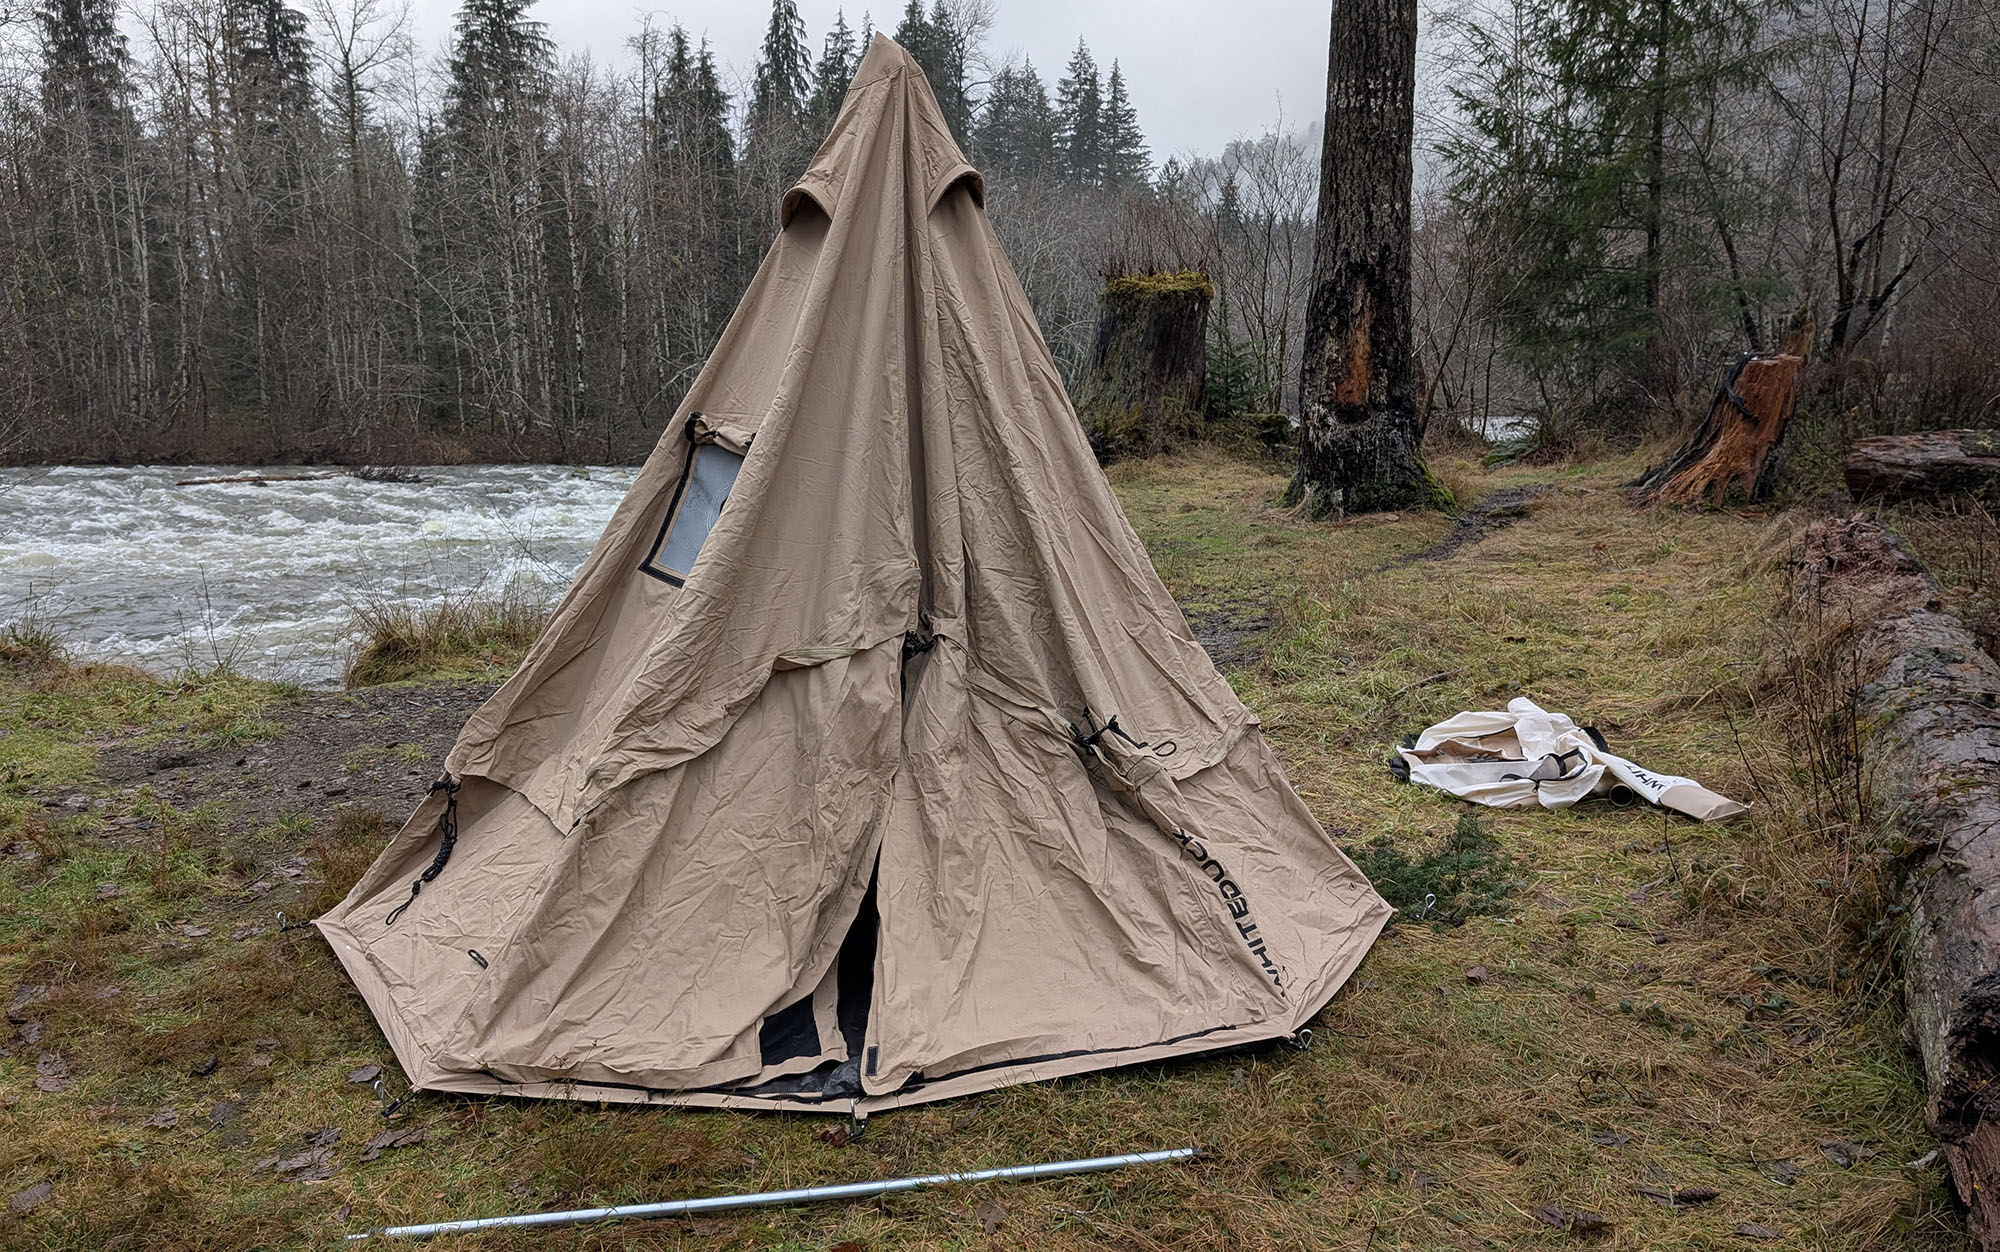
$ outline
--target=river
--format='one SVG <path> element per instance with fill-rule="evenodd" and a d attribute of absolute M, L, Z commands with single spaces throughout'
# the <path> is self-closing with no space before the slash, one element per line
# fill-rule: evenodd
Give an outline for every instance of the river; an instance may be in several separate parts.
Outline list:
<path fill-rule="evenodd" d="M 508 465 L 420 468 L 417 482 L 382 482 L 346 477 L 263 484 L 176 485 L 186 480 L 249 473 L 265 476 L 324 472 L 273 467 L 245 470 L 217 466 L 0 468 L 0 626 L 30 618 L 56 628 L 78 660 L 127 662 L 162 672 L 227 664 L 252 675 L 319 687 L 336 686 L 350 651 L 352 606 L 381 601 L 419 602 L 473 589 L 496 592 L 516 588 L 552 598 L 570 582 L 633 480 L 635 469 Z"/>

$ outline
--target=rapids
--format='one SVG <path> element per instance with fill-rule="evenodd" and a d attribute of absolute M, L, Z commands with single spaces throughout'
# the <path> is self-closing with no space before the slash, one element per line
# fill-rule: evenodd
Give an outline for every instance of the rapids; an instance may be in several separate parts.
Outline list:
<path fill-rule="evenodd" d="M 420 602 L 447 594 L 514 589 L 553 600 L 574 576 L 634 478 L 635 469 L 508 465 L 419 468 L 419 482 L 379 482 L 347 477 L 267 484 L 175 485 L 177 481 L 242 473 L 277 475 L 317 472 L 271 466 L 246 471 L 215 466 L 0 468 L 0 627 L 28 618 L 55 628 L 80 660 L 126 662 L 163 672 L 228 664 L 246 673 L 318 687 L 337 686 L 351 646 L 352 606 L 388 600 Z"/>

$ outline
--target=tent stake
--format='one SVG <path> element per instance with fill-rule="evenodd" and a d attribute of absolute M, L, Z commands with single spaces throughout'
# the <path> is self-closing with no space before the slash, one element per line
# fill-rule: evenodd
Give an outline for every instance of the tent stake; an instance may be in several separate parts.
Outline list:
<path fill-rule="evenodd" d="M 866 1198 L 942 1184 L 1037 1178 L 1101 1171 L 1137 1165 L 1188 1159 L 1202 1154 L 1202 1148 L 1192 1147 L 1027 1165 L 728 1196 L 386 1227 L 348 1236 L 349 1242 L 377 1237 L 424 1237 L 500 1227 L 532 1227 L 624 1218 L 676 1216 L 747 1207 L 783 1206 L 830 1200 Z"/>

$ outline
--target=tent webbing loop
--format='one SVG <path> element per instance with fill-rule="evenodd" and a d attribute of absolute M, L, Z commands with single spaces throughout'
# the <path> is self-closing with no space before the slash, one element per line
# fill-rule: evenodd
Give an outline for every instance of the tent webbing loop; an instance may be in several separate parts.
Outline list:
<path fill-rule="evenodd" d="M 443 871 L 453 852 L 458 832 L 456 794 L 462 785 L 445 775 L 430 785 L 428 794 L 435 794 L 442 790 L 446 795 L 445 806 L 439 817 L 437 829 L 441 837 L 440 846 L 432 864 L 412 883 L 410 897 L 389 913 L 385 924 L 393 925 L 417 897 L 425 883 L 435 880 Z"/>
<path fill-rule="evenodd" d="M 1106 733 L 1114 734 L 1136 749 L 1151 749 L 1158 757 L 1172 756 L 1178 750 L 1174 740 L 1160 740 L 1157 744 L 1138 740 L 1118 725 L 1118 717 L 1114 715 L 1100 726 L 1090 708 L 1086 705 L 1083 711 L 1084 724 L 1089 728 L 1089 733 L 1074 723 L 1068 726 L 1074 744 L 1080 753 L 1096 747 Z"/>

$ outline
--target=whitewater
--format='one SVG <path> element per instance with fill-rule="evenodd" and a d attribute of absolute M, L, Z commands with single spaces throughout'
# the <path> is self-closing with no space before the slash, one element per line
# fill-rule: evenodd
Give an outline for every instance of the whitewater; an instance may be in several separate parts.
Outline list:
<path fill-rule="evenodd" d="M 337 686 L 351 650 L 354 606 L 389 601 L 416 604 L 470 591 L 524 593 L 553 600 L 571 581 L 635 477 L 633 467 L 507 466 L 419 467 L 416 482 L 384 482 L 344 476 L 287 482 L 178 485 L 186 480 L 248 474 L 271 477 L 324 471 L 277 467 L 178 466 L 0 469 L 0 626 L 27 620 L 53 627 L 78 659 L 133 664 L 161 672 L 226 665 L 256 676 L 317 687 Z"/>

